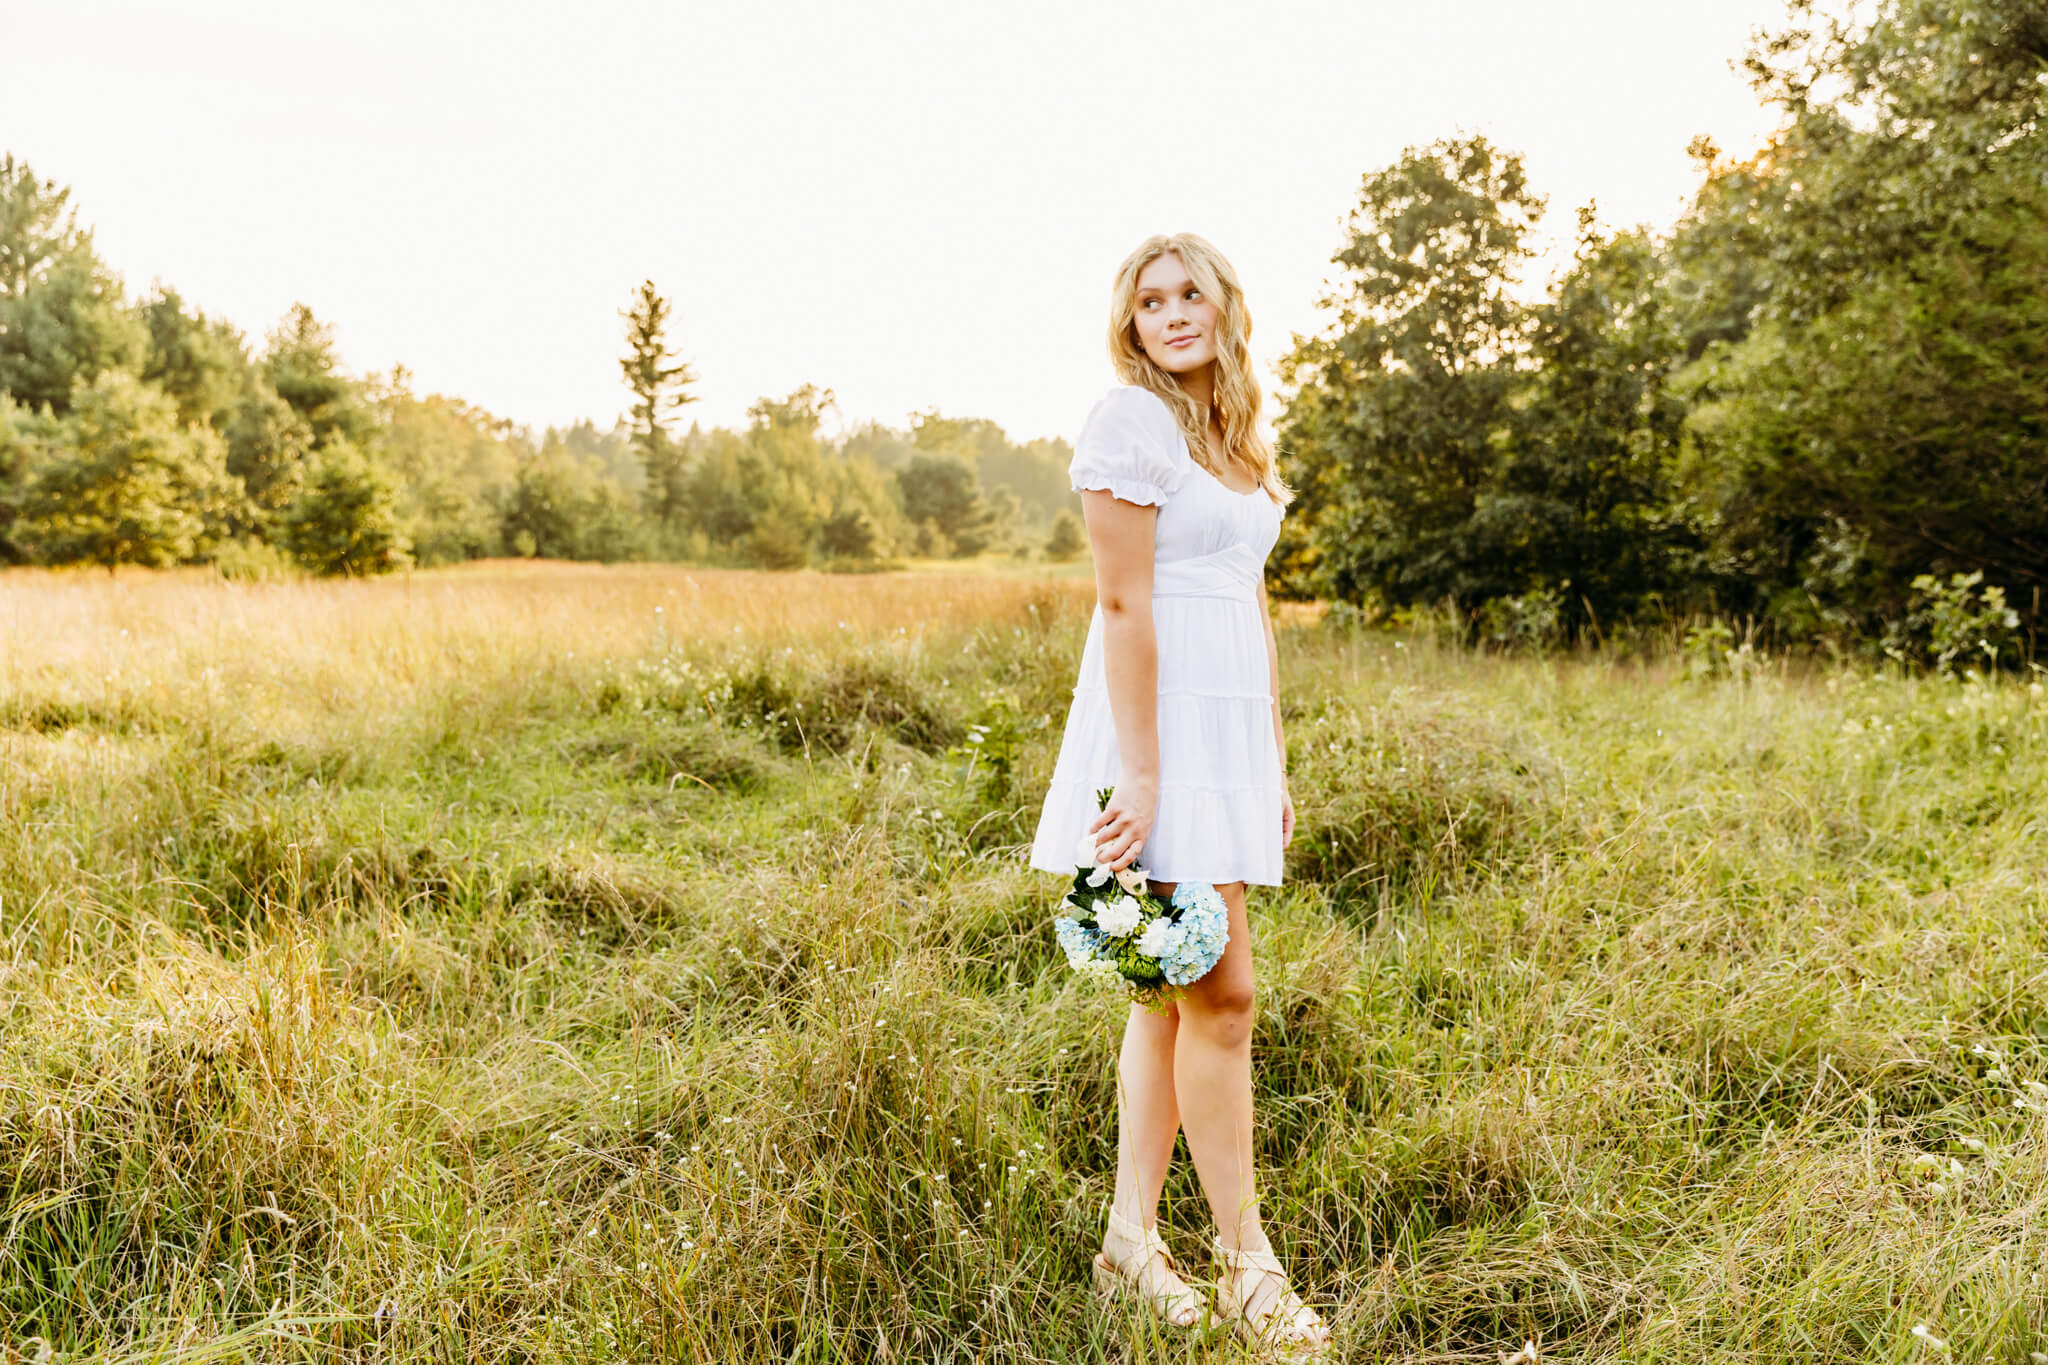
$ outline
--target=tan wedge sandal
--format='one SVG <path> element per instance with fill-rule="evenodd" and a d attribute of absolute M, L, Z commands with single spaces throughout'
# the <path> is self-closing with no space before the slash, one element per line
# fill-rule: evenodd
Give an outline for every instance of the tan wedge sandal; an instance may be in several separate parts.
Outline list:
<path fill-rule="evenodd" d="M 1328 1331 L 1320 1316 L 1290 1288 L 1281 1262 L 1273 1252 L 1228 1247 L 1218 1238 L 1212 1242 L 1213 1253 L 1226 1270 L 1218 1282 L 1216 1301 L 1218 1316 L 1229 1322 L 1240 1337 L 1262 1349 L 1297 1357 L 1318 1355 L 1329 1346 Z M 1280 1277 L 1283 1288 L 1265 1303 L 1256 1317 L 1247 1316 L 1245 1308 L 1254 1295 L 1240 1291 L 1241 1278 L 1229 1272 L 1255 1271 Z"/>
<path fill-rule="evenodd" d="M 1103 1251 L 1093 1257 L 1093 1279 L 1098 1292 L 1109 1298 L 1128 1293 L 1140 1296 L 1154 1315 L 1171 1327 L 1206 1328 L 1215 1322 L 1202 1295 L 1181 1280 L 1176 1262 L 1156 1229 L 1141 1229 L 1111 1209 L 1108 1216 L 1110 1230 L 1135 1248 L 1122 1264 L 1113 1263 Z M 1147 1283 L 1146 1272 L 1157 1258 L 1164 1266 Z"/>

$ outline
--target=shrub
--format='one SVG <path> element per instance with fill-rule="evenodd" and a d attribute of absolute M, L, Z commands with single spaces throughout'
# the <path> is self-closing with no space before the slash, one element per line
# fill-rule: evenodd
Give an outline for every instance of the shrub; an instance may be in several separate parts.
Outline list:
<path fill-rule="evenodd" d="M 1563 637 L 1563 595 L 1553 588 L 1537 588 L 1521 594 L 1496 597 L 1485 602 L 1479 609 L 1475 617 L 1478 639 L 1500 649 L 1541 652 L 1554 648 Z"/>
<path fill-rule="evenodd" d="M 410 565 L 410 545 L 397 524 L 394 488 L 388 476 L 345 442 L 336 441 L 320 454 L 303 490 L 284 513 L 281 540 L 301 564 L 319 574 L 352 576 L 387 572 Z"/>
<path fill-rule="evenodd" d="M 1935 575 L 1921 574 L 1912 579 L 1913 598 L 1906 618 L 1888 624 L 1880 645 L 1894 659 L 1932 664 L 1943 677 L 1954 677 L 1959 659 L 1968 663 L 1981 657 L 1985 667 L 1996 667 L 2002 656 L 2009 665 L 2019 660 L 2019 615 L 2008 606 L 2001 586 L 1982 586 L 1982 572 L 1955 573 L 1945 585 Z"/>
<path fill-rule="evenodd" d="M 1054 519 L 1044 550 L 1047 558 L 1056 561 L 1072 560 L 1087 547 L 1079 520 L 1069 511 L 1062 510 Z"/>

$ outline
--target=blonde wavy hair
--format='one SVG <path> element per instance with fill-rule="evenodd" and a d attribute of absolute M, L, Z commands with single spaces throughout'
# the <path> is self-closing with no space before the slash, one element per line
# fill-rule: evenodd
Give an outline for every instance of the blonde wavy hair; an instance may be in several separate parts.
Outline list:
<path fill-rule="evenodd" d="M 1287 506 L 1296 494 L 1278 475 L 1274 453 L 1257 428 L 1262 397 L 1247 354 L 1251 322 L 1236 272 L 1220 251 L 1198 234 L 1182 233 L 1153 235 L 1141 243 L 1118 268 L 1112 290 L 1108 348 L 1119 381 L 1149 390 L 1166 402 L 1184 436 L 1192 459 L 1214 473 L 1208 458 L 1208 414 L 1171 374 L 1152 361 L 1139 343 L 1134 322 L 1138 276 L 1161 255 L 1174 254 L 1198 289 L 1218 305 L 1219 321 L 1212 389 L 1214 406 L 1219 410 L 1227 458 L 1251 477 L 1278 505 Z"/>

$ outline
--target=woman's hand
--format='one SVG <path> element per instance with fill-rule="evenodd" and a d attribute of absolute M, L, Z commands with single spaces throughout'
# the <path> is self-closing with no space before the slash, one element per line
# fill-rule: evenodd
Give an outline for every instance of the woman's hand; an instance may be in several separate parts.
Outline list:
<path fill-rule="evenodd" d="M 1088 826 L 1088 831 L 1094 839 L 1100 866 L 1118 873 L 1135 862 L 1154 822 L 1157 800 L 1157 782 L 1121 781 L 1115 787 L 1107 805 Z"/>
<path fill-rule="evenodd" d="M 1281 818 L 1283 848 L 1289 846 L 1295 829 L 1296 819 L 1294 805 L 1290 792 L 1283 779 L 1283 800 Z"/>

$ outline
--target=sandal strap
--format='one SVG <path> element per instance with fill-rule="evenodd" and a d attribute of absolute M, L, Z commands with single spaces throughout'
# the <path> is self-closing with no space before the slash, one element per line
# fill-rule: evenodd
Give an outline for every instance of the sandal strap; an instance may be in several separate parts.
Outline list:
<path fill-rule="evenodd" d="M 1218 1238 L 1211 1243 L 1217 1258 L 1225 1264 L 1241 1270 L 1254 1270 L 1277 1275 L 1282 1279 L 1282 1289 L 1266 1300 L 1256 1319 L 1260 1331 L 1268 1331 L 1279 1319 L 1295 1330 L 1291 1334 L 1294 1340 L 1309 1340 L 1311 1327 L 1321 1318 L 1294 1290 L 1277 1255 L 1271 1251 L 1227 1246 Z M 1233 1293 L 1232 1297 L 1239 1305 L 1239 1312 L 1250 1300 L 1250 1293 Z"/>
<path fill-rule="evenodd" d="M 1121 1216 L 1112 1208 L 1107 1216 L 1110 1229 L 1125 1241 L 1136 1244 L 1138 1250 L 1146 1253 L 1142 1258 L 1133 1257 L 1142 1267 L 1154 1253 L 1165 1258 L 1169 1268 L 1177 1268 L 1175 1261 L 1156 1226 L 1149 1228 L 1141 1228 Z"/>
<path fill-rule="evenodd" d="M 1179 1264 L 1156 1227 L 1142 1228 L 1121 1216 L 1112 1208 L 1107 1216 L 1110 1229 L 1125 1241 L 1137 1245 L 1126 1263 L 1134 1266 L 1141 1272 L 1153 1255 L 1161 1256 L 1174 1281 L 1179 1282 Z M 1183 1291 L 1175 1290 L 1176 1295 Z"/>
<path fill-rule="evenodd" d="M 1273 1251 L 1227 1246 L 1218 1238 L 1213 1241 L 1213 1249 L 1218 1259 L 1228 1265 L 1242 1269 L 1256 1269 L 1286 1276 L 1285 1268 Z"/>
<path fill-rule="evenodd" d="M 1120 1278 L 1145 1294 L 1165 1313 L 1179 1312 L 1183 1307 L 1192 1308 L 1198 1315 L 1204 1311 L 1202 1297 L 1178 1275 L 1179 1265 L 1156 1228 L 1142 1228 L 1122 1217 L 1111 1208 L 1108 1219 L 1111 1231 L 1123 1241 L 1134 1245 L 1123 1262 L 1114 1262 L 1102 1257 Z M 1165 1268 L 1158 1284 L 1147 1288 L 1144 1278 L 1154 1256 L 1163 1260 Z"/>

